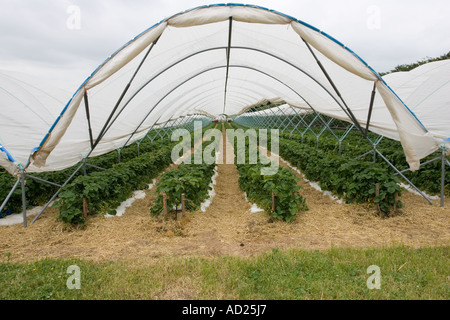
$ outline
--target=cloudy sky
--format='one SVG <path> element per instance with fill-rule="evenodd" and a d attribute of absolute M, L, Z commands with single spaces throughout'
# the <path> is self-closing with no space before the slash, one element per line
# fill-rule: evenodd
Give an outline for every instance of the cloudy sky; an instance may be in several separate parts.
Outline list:
<path fill-rule="evenodd" d="M 174 14 L 197 6 L 222 2 L 192 0 L 14 0 L 0 0 L 0 69 L 19 71 L 45 78 L 73 92 L 106 58 L 135 36 L 156 23 Z M 244 3 L 258 5 L 282 12 L 308 23 L 326 32 L 353 50 L 378 72 L 388 71 L 400 64 L 411 63 L 424 58 L 440 56 L 450 51 L 450 4 L 448 0 L 394 0 L 256 0 Z"/>

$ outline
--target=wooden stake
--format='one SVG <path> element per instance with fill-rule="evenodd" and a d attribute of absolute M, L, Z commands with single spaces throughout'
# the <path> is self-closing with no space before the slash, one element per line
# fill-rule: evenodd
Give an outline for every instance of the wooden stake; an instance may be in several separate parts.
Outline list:
<path fill-rule="evenodd" d="M 395 192 L 394 199 L 395 199 L 394 204 L 394 211 L 398 210 L 397 209 L 398 198 L 398 194 L 399 193 Z"/>
<path fill-rule="evenodd" d="M 275 210 L 275 195 L 273 191 L 272 192 L 272 212 L 276 211 Z"/>
<path fill-rule="evenodd" d="M 164 217 L 168 216 L 167 215 L 167 198 L 166 194 L 163 194 L 163 207 Z"/>
<path fill-rule="evenodd" d="M 182 217 L 184 217 L 185 213 L 185 194 L 182 194 L 181 198 L 182 206 Z"/>
<path fill-rule="evenodd" d="M 376 196 L 377 198 L 380 194 L 380 187 L 379 183 L 376 183 Z M 382 213 L 381 212 L 380 207 L 378 203 L 376 205 L 378 212 Z"/>
<path fill-rule="evenodd" d="M 87 202 L 86 198 L 83 198 L 83 214 L 84 218 L 87 218 L 87 213 L 89 212 L 87 204 Z"/>

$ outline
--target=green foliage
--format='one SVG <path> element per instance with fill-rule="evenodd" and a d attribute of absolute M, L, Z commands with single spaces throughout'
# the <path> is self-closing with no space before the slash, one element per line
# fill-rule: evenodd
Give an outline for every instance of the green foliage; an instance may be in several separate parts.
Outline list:
<path fill-rule="evenodd" d="M 292 171 L 286 168 L 282 168 L 278 167 L 276 172 L 272 175 L 262 175 L 263 168 L 270 168 L 271 164 L 265 165 L 261 163 L 253 164 L 249 164 L 249 142 L 247 138 L 243 151 L 237 145 L 235 149 L 236 154 L 241 153 L 245 153 L 245 164 L 238 164 L 235 159 L 239 175 L 239 184 L 242 190 L 246 193 L 249 200 L 255 203 L 271 215 L 273 218 L 289 222 L 293 220 L 298 212 L 308 210 L 305 199 L 298 193 L 301 187 L 298 183 L 299 180 Z M 275 210 L 272 212 L 272 192 L 275 196 Z"/>
<path fill-rule="evenodd" d="M 246 164 L 244 165 L 238 165 L 239 179 L 239 184 L 242 190 L 245 191 L 249 200 L 255 203 L 267 212 L 274 218 L 288 222 L 292 221 L 295 217 L 298 211 L 305 211 L 308 209 L 304 198 L 298 193 L 301 187 L 297 183 L 299 179 L 287 168 L 279 168 L 276 174 L 270 175 L 261 175 L 261 169 L 265 166 L 260 164 Z M 275 196 L 275 210 L 272 212 L 272 191 Z"/>
<path fill-rule="evenodd" d="M 82 224 L 86 221 L 83 212 L 83 198 L 85 198 L 88 205 L 89 214 L 108 213 L 114 215 L 115 209 L 122 202 L 129 198 L 134 191 L 143 189 L 166 168 L 171 162 L 171 155 L 172 149 L 177 142 L 172 142 L 166 138 L 159 141 L 147 142 L 140 145 L 140 151 L 147 151 L 146 153 L 133 157 L 137 152 L 137 146 L 134 144 L 121 151 L 121 157 L 124 161 L 118 164 L 110 165 L 117 155 L 113 152 L 98 158 L 90 159 L 95 165 L 104 167 L 108 165 L 111 167 L 103 171 L 94 172 L 86 176 L 79 176 L 70 184 L 66 186 L 59 196 L 59 200 L 53 205 L 60 208 L 60 219 L 65 222 L 75 224 Z M 211 125 L 202 129 L 204 131 L 211 127 Z"/>
<path fill-rule="evenodd" d="M 60 208 L 60 219 L 65 222 L 75 224 L 81 224 L 85 222 L 85 218 L 82 211 L 83 205 L 83 198 L 85 198 L 88 205 L 89 214 L 97 214 L 101 212 L 105 213 L 115 208 L 123 201 L 130 197 L 133 191 L 143 189 L 165 168 L 171 163 L 171 150 L 172 144 L 163 147 L 159 150 L 144 154 L 124 163 L 118 164 L 109 169 L 93 173 L 88 176 L 79 176 L 60 193 L 59 200 L 53 205 Z"/>
<path fill-rule="evenodd" d="M 162 256 L 150 263 L 124 262 L 97 262 L 78 259 L 44 259 L 39 261 L 17 263 L 4 261 L 0 263 L 0 300 L 154 300 L 178 292 L 189 292 L 189 299 L 198 300 L 321 300 L 448 300 L 450 292 L 448 277 L 450 273 L 450 252 L 448 247 L 426 248 L 417 249 L 402 247 L 390 248 L 363 249 L 297 250 L 274 250 L 252 258 L 243 258 L 234 256 L 208 257 Z M 371 274 L 366 272 L 370 265 L 379 265 L 381 273 L 381 290 L 368 290 L 367 283 Z M 71 274 L 66 271 L 70 265 L 79 266 L 81 273 L 81 290 L 68 290 L 67 282 Z M 186 275 L 191 275 L 190 281 L 186 281 Z"/>
<path fill-rule="evenodd" d="M 174 169 L 162 174 L 156 190 L 159 194 L 155 200 L 150 210 L 152 215 L 159 215 L 163 213 L 163 193 L 167 195 L 167 206 L 169 209 L 181 204 L 181 197 L 183 193 L 185 196 L 185 202 L 186 210 L 191 211 L 197 210 L 208 195 L 209 187 L 214 171 L 215 165 L 197 164 L 180 164 L 177 169 Z"/>
<path fill-rule="evenodd" d="M 415 185 L 422 190 L 435 195 L 439 195 L 441 186 L 441 161 L 437 161 L 426 165 L 415 172 L 405 172 L 404 175 Z M 292 140 L 315 149 L 317 148 L 332 155 L 338 155 L 339 148 L 339 144 L 335 137 L 327 131 L 320 137 L 318 146 L 316 137 L 310 132 L 305 133 L 303 137 L 298 133 L 281 133 L 279 137 Z M 341 152 L 344 157 L 350 159 L 355 158 L 371 150 L 372 146 L 367 140 L 362 137 L 360 132 L 356 131 L 351 131 L 341 144 Z M 386 158 L 400 170 L 404 170 L 409 168 L 401 143 L 387 138 L 383 138 L 377 148 Z M 381 160 L 377 164 L 392 174 L 394 174 L 393 169 L 385 162 Z M 423 159 L 421 163 L 437 158 L 442 154 L 438 151 Z M 374 142 L 379 136 L 373 133 L 369 133 L 369 138 Z M 445 194 L 450 197 L 450 184 L 447 183 L 445 189 Z M 450 170 L 446 170 L 445 179 L 446 182 L 450 182 Z M 344 130 L 333 130 L 338 137 L 344 135 Z M 361 160 L 366 159 L 373 162 L 373 155 L 370 154 Z"/>
<path fill-rule="evenodd" d="M 384 73 L 380 73 L 381 76 L 383 76 L 390 73 L 399 72 L 403 72 L 412 70 L 422 65 L 432 62 L 450 59 L 450 52 L 447 53 L 435 58 L 430 58 L 428 57 L 411 64 L 402 64 L 397 66 L 392 70 L 388 72 Z"/>
<path fill-rule="evenodd" d="M 58 189 L 58 187 L 26 178 L 26 192 L 27 206 L 31 206 L 42 205 L 48 202 Z M 62 185 L 75 171 L 80 164 L 79 163 L 71 167 L 60 171 L 51 172 L 33 173 L 32 175 L 38 178 L 58 184 Z M 110 153 L 88 159 L 86 163 L 106 169 L 110 169 L 118 163 L 118 151 L 112 151 Z M 17 179 L 13 177 L 1 167 L 0 169 L 0 201 L 6 198 Z M 2 213 L 3 215 L 21 212 L 22 208 L 21 188 L 19 186 L 13 194 L 7 205 Z M 167 138 L 153 141 L 147 139 L 140 143 L 139 149 L 140 155 L 157 150 L 169 142 Z M 121 162 L 124 163 L 136 157 L 138 153 L 138 145 L 135 143 L 126 147 L 121 150 Z M 89 175 L 99 170 L 90 166 L 86 166 L 86 174 Z M 74 178 L 79 177 L 83 175 L 83 171 L 81 169 Z"/>
<path fill-rule="evenodd" d="M 0 206 L 3 201 L 7 196 L 18 179 L 10 175 L 7 171 L 0 167 Z M 21 191 L 20 187 L 15 190 L 7 206 L 4 211 L 0 213 L 0 218 L 4 216 L 13 212 L 21 212 L 22 208 Z"/>
<path fill-rule="evenodd" d="M 280 153 L 282 157 L 300 169 L 305 175 L 307 179 L 319 182 L 322 189 L 330 191 L 342 198 L 348 203 L 367 203 L 378 204 L 382 212 L 389 214 L 395 203 L 395 192 L 400 196 L 402 190 L 399 184 L 399 180 L 380 164 L 350 158 L 342 157 L 309 147 L 292 140 L 280 139 Z M 379 194 L 377 197 L 375 184 L 379 183 Z M 397 207 L 401 207 L 401 202 L 399 202 Z"/>
<path fill-rule="evenodd" d="M 185 194 L 185 202 L 186 210 L 190 211 L 194 211 L 200 208 L 202 202 L 207 199 L 210 188 L 211 179 L 214 174 L 215 164 L 194 164 L 182 163 L 175 169 L 169 171 L 162 174 L 156 190 L 159 194 L 154 201 L 150 211 L 151 215 L 159 215 L 163 213 L 163 194 L 167 195 L 167 206 L 168 210 L 174 207 L 178 207 L 181 203 L 182 194 Z M 194 153 L 204 152 L 205 148 L 213 144 L 218 145 L 219 141 L 212 141 L 208 142 L 203 142 Z M 213 152 L 212 156 L 215 156 L 215 148 L 212 148 Z M 191 161 L 196 157 L 191 154 Z"/>
<path fill-rule="evenodd" d="M 172 143 L 169 137 L 162 138 L 156 135 L 155 132 L 150 132 L 149 137 L 131 144 L 125 147 L 120 150 L 120 163 L 122 164 L 134 159 L 139 155 L 147 154 L 158 150 Z M 28 207 L 46 204 L 57 191 L 58 187 L 26 178 L 26 198 Z M 115 150 L 97 157 L 88 158 L 86 163 L 89 165 L 85 167 L 86 177 L 100 170 L 90 165 L 110 170 L 119 163 L 119 151 Z M 82 163 L 79 163 L 69 168 L 59 171 L 52 172 L 34 173 L 32 175 L 38 178 L 55 183 L 60 185 L 64 184 L 80 165 Z M 21 188 L 19 187 L 15 191 L 4 209 L 0 214 L 0 218 L 8 214 L 17 213 L 22 211 L 22 205 Z M 4 200 L 13 186 L 17 179 L 13 177 L 1 167 L 0 170 L 0 201 Z M 75 179 L 84 175 L 84 170 L 80 170 L 73 178 Z M 202 129 L 204 131 L 213 127 L 213 123 Z M 79 213 L 74 213 L 75 216 L 79 216 Z M 81 211 L 81 209 L 73 210 L 75 211 Z"/>

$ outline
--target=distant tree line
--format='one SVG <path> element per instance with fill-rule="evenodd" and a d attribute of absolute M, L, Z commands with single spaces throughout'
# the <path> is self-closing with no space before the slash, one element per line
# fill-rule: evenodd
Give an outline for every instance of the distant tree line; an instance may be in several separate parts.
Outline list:
<path fill-rule="evenodd" d="M 384 73 L 380 73 L 380 76 L 384 76 L 384 75 L 396 72 L 409 71 L 414 69 L 424 64 L 437 61 L 443 60 L 450 59 L 450 50 L 449 52 L 445 54 L 435 58 L 430 58 L 428 57 L 414 63 L 409 64 L 405 64 L 399 65 L 392 70 Z"/>

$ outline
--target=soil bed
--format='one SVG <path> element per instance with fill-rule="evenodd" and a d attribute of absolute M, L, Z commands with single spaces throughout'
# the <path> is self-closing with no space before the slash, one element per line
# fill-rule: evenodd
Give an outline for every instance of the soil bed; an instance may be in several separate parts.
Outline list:
<path fill-rule="evenodd" d="M 44 257 L 63 258 L 81 258 L 98 262 L 113 261 L 148 261 L 161 256 L 199 256 L 208 257 L 230 255 L 245 257 L 254 256 L 273 249 L 299 249 L 326 250 L 333 246 L 351 248 L 386 247 L 401 245 L 413 247 L 448 246 L 450 242 L 450 204 L 443 208 L 437 203 L 430 205 L 421 197 L 405 191 L 402 196 L 403 207 L 395 217 L 381 218 L 377 215 L 376 210 L 365 205 L 353 205 L 341 204 L 313 188 L 301 179 L 301 193 L 306 199 L 310 211 L 299 213 L 293 222 L 273 221 L 266 212 L 251 212 L 250 205 L 238 185 L 238 174 L 235 166 L 230 164 L 219 164 L 215 190 L 216 194 L 206 212 L 187 213 L 186 217 L 180 221 L 164 221 L 160 218 L 150 216 L 149 209 L 155 196 L 155 188 L 146 191 L 146 197 L 135 201 L 121 217 L 109 218 L 98 216 L 90 217 L 85 226 L 76 228 L 68 226 L 57 220 L 58 209 L 49 208 L 36 223 L 24 229 L 22 224 L 10 226 L 0 226 L 2 245 L 0 249 L 0 261 L 6 261 L 8 256 L 11 262 L 33 261 Z"/>

